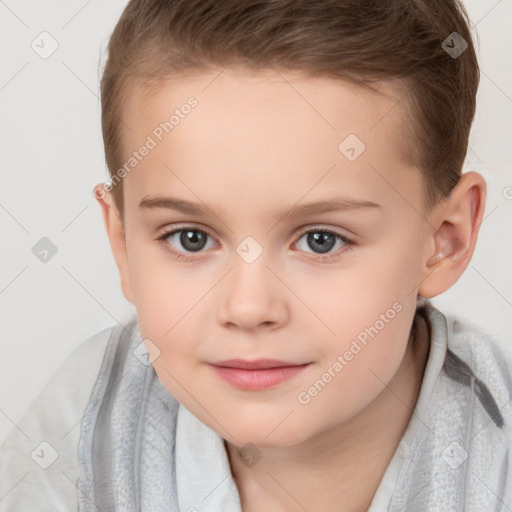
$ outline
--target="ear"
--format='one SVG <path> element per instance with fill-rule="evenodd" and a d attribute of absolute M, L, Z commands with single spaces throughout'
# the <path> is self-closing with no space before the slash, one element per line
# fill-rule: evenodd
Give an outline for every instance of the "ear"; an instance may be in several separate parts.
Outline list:
<path fill-rule="evenodd" d="M 425 261 L 420 284 L 418 288 L 418 294 L 426 298 L 430 298 L 440 294 L 450 288 L 460 277 L 469 263 L 473 254 L 485 207 L 486 185 L 484 178 L 476 172 L 469 172 L 463 174 L 447 199 L 443 200 L 441 204 L 435 207 L 435 211 L 431 217 L 435 229 L 429 248 L 430 252 L 425 255 Z"/>
<path fill-rule="evenodd" d="M 104 183 L 100 183 L 93 188 L 94 195 L 100 206 L 104 223 L 107 233 L 115 261 L 120 275 L 121 287 L 124 295 L 127 300 L 135 305 L 133 292 L 132 288 L 129 271 L 124 224 L 115 203 L 114 198 L 110 190 L 106 187 Z"/>

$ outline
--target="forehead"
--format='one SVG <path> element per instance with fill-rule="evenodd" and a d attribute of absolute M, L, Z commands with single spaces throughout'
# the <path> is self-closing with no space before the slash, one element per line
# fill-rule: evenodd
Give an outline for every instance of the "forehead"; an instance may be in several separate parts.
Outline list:
<path fill-rule="evenodd" d="M 176 79 L 158 82 L 149 87 L 133 90 L 128 94 L 122 118 L 129 128 L 121 134 L 126 159 L 145 144 L 153 146 L 126 179 L 126 200 L 130 196 L 134 200 L 178 185 L 192 200 L 191 191 L 200 191 L 205 195 L 226 186 L 234 193 L 256 191 L 264 187 L 292 195 L 297 199 L 321 180 L 326 188 L 342 185 L 355 192 L 382 192 L 383 174 L 392 182 L 401 179 L 397 172 L 404 172 L 401 152 L 403 107 L 400 103 L 399 90 L 388 84 L 379 83 L 383 95 L 349 82 L 327 78 L 309 77 L 295 73 L 270 70 L 259 72 L 236 69 L 227 69 L 186 75 Z M 417 176 L 409 170 L 410 179 L 417 182 Z"/>
<path fill-rule="evenodd" d="M 231 125 L 247 125 L 255 120 L 265 120 L 265 125 L 277 124 L 281 127 L 293 128 L 293 124 L 286 119 L 309 121 L 308 125 L 296 126 L 304 132 L 309 125 L 314 132 L 318 126 L 322 132 L 339 132 L 338 137 L 346 129 L 357 131 L 362 139 L 370 137 L 378 124 L 387 132 L 392 125 L 402 122 L 402 85 L 399 81 L 391 82 L 380 82 L 375 86 L 378 92 L 366 87 L 343 80 L 324 77 L 310 77 L 298 72 L 270 70 L 257 71 L 243 68 L 228 68 L 223 70 L 197 71 L 179 75 L 175 79 L 159 80 L 129 86 L 122 119 L 131 127 L 126 135 L 130 138 L 131 128 L 142 129 L 141 123 L 147 122 L 146 130 L 156 121 L 163 122 L 192 96 L 200 103 L 201 124 L 205 124 L 205 118 L 215 114 L 217 121 L 226 121 Z M 219 125 L 220 129 L 228 127 Z"/>

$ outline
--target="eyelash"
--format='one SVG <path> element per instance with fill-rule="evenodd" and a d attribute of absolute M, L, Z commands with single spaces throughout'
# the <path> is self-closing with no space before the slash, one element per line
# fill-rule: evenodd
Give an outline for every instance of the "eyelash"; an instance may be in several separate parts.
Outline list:
<path fill-rule="evenodd" d="M 166 232 L 157 238 L 157 241 L 163 244 L 165 250 L 171 254 L 172 256 L 181 261 L 193 261 L 195 257 L 186 255 L 181 252 L 172 249 L 167 240 L 171 236 L 180 231 L 197 231 L 207 235 L 212 238 L 215 238 L 208 231 L 192 226 L 185 225 Z M 317 227 L 313 226 L 300 232 L 298 236 L 298 241 L 306 234 L 312 232 L 316 233 L 320 232 L 333 235 L 336 239 L 340 240 L 346 244 L 342 249 L 342 252 L 352 250 L 352 246 L 356 243 L 345 236 L 331 230 L 319 226 Z M 339 257 L 340 255 L 339 250 L 326 256 L 310 255 L 315 253 L 307 253 L 310 254 L 309 258 L 318 261 L 324 261 Z"/>

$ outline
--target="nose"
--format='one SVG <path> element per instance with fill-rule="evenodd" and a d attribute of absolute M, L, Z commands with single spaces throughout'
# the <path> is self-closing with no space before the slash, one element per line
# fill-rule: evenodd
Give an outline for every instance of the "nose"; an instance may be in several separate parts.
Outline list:
<path fill-rule="evenodd" d="M 236 253 L 233 258 L 233 267 L 224 280 L 221 289 L 221 298 L 218 311 L 219 320 L 222 326 L 233 328 L 237 327 L 244 330 L 252 330 L 263 327 L 267 329 L 276 329 L 288 322 L 289 312 L 285 287 L 275 275 L 276 271 L 268 269 L 269 264 L 263 250 L 263 254 L 251 263 L 247 262 Z"/>

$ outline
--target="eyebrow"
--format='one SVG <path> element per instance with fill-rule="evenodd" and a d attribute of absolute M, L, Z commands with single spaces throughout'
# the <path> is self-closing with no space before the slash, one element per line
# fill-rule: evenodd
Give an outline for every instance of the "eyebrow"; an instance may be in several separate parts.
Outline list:
<path fill-rule="evenodd" d="M 276 219 L 304 217 L 315 214 L 320 214 L 333 211 L 338 211 L 373 208 L 380 208 L 380 204 L 365 200 L 359 200 L 347 198 L 332 198 L 327 200 L 307 203 L 302 205 L 295 205 L 286 210 L 282 210 L 276 213 Z M 185 214 L 201 216 L 205 216 L 213 214 L 212 210 L 197 203 L 171 197 L 156 196 L 150 197 L 147 196 L 139 202 L 139 208 L 144 209 L 157 209 L 159 208 L 175 210 Z"/>

